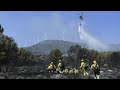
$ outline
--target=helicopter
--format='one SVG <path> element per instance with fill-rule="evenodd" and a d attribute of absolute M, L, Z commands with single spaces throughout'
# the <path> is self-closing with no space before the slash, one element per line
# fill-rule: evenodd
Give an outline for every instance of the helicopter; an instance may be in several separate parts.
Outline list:
<path fill-rule="evenodd" d="M 80 23 L 80 27 L 81 25 L 81 21 L 85 20 L 83 18 L 83 11 L 81 15 L 79 13 L 80 17 L 79 15 Z"/>
<path fill-rule="evenodd" d="M 82 14 L 79 16 L 80 20 L 84 21 L 83 20 L 83 11 Z"/>

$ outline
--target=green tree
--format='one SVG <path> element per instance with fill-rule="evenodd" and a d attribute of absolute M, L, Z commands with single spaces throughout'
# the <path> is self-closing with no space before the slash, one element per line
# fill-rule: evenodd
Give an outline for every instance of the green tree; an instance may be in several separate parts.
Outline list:
<path fill-rule="evenodd" d="M 0 64 L 6 64 L 10 62 L 11 60 L 15 59 L 17 55 L 16 55 L 18 48 L 16 42 L 15 43 L 14 39 L 4 35 L 1 35 L 0 38 L 0 57 L 1 55 L 0 60 L 1 63 Z"/>
<path fill-rule="evenodd" d="M 75 46 L 71 46 L 69 50 L 68 49 L 68 54 L 71 64 L 75 66 L 75 67 L 79 67 L 80 63 L 81 58 L 82 59 L 85 59 L 85 61 L 88 57 L 88 49 L 84 48 L 80 47 L 82 46 L 76 45 Z"/>
<path fill-rule="evenodd" d="M 114 67 L 119 68 L 120 66 L 120 52 L 112 52 L 110 58 L 110 62 L 112 67 Z"/>
<path fill-rule="evenodd" d="M 67 61 L 71 63 L 68 63 L 74 67 L 78 67 L 79 59 L 78 55 L 80 50 L 81 50 L 81 46 L 77 45 L 73 46 L 71 46 L 68 51 L 67 54 L 68 52 L 69 61 Z M 80 54 L 79 56 L 81 56 Z"/>
<path fill-rule="evenodd" d="M 2 35 L 4 31 L 4 29 L 1 25 L 0 23 L 0 35 Z"/>
<path fill-rule="evenodd" d="M 56 65 L 58 61 L 58 60 L 62 59 L 62 52 L 58 49 L 53 49 L 52 51 L 51 49 L 49 56 L 50 60 L 54 62 Z"/>
<path fill-rule="evenodd" d="M 12 37 L 8 37 L 7 35 L 2 34 L 4 30 L 1 26 L 0 24 L 0 34 L 1 32 L 0 37 L 0 65 L 5 65 L 11 63 L 18 64 L 23 65 L 21 64 L 28 65 L 32 63 L 36 60 L 35 56 L 33 55 L 29 52 L 22 48 L 18 48 L 18 46 L 14 39 Z"/>

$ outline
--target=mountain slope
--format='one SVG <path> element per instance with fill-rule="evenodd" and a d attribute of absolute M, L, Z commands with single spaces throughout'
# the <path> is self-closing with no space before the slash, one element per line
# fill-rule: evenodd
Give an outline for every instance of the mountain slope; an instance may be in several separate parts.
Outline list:
<path fill-rule="evenodd" d="M 120 49 L 120 44 L 109 44 L 110 50 L 111 51 L 119 51 Z"/>
<path fill-rule="evenodd" d="M 82 43 L 80 44 L 72 42 L 59 40 L 46 40 L 44 41 L 43 41 L 35 45 L 25 48 L 27 50 L 31 52 L 36 55 L 37 54 L 38 55 L 49 54 L 49 53 L 52 49 L 56 49 L 56 48 L 61 50 L 63 52 L 61 53 L 65 53 L 63 54 L 67 53 L 67 51 L 71 46 L 76 45 L 81 45 L 82 47 L 86 47 L 84 46 L 88 47 L 86 45 Z"/>
<path fill-rule="evenodd" d="M 39 55 L 49 54 L 49 52 L 53 49 L 59 49 L 63 52 L 62 53 L 66 54 L 68 50 L 71 46 L 78 45 L 82 46 L 83 47 L 87 48 L 87 44 L 83 43 L 78 43 L 66 41 L 58 40 L 47 40 L 43 41 L 39 43 L 29 47 L 24 48 L 32 53 L 32 54 Z M 109 48 L 110 46 L 109 51 L 119 51 L 120 49 L 120 44 L 109 44 Z"/>

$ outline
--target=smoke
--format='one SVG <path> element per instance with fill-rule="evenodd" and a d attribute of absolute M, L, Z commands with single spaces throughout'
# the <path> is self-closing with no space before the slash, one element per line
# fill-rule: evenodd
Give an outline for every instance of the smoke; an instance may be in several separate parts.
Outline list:
<path fill-rule="evenodd" d="M 63 31 L 64 33 L 64 40 L 67 41 L 78 42 L 79 39 L 77 35 L 77 34 L 78 33 L 73 31 L 75 30 L 77 25 L 76 26 L 76 21 L 74 19 L 70 19 L 68 22 L 68 20 L 64 18 L 62 14 L 58 12 L 53 12 L 55 13 L 44 14 L 47 16 L 41 16 L 43 15 L 37 16 L 31 16 L 31 17 L 29 16 L 27 20 L 28 20 L 26 24 L 26 29 L 25 34 L 26 32 L 27 36 L 25 36 L 27 42 L 27 46 L 30 46 L 39 41 L 43 41 L 47 39 L 48 40 L 63 40 Z M 29 42 L 30 40 L 34 43 Z M 45 34 L 46 32 L 46 36 Z"/>
<path fill-rule="evenodd" d="M 78 30 L 80 33 L 79 32 L 80 36 L 80 40 L 81 40 L 85 43 L 87 43 L 88 47 L 88 48 L 93 49 L 100 51 L 108 51 L 109 50 L 109 46 L 108 46 L 99 40 L 92 36 L 84 30 L 84 28 L 79 26 L 79 30 Z"/>

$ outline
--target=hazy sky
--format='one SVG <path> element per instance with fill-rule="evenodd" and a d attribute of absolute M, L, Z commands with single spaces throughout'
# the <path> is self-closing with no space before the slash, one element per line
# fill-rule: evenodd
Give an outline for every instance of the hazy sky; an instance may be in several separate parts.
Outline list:
<path fill-rule="evenodd" d="M 62 40 L 63 38 L 63 31 L 64 33 L 64 39 L 67 41 L 78 42 L 80 41 L 78 32 L 79 16 L 78 14 L 81 14 L 81 11 L 0 11 L 0 24 L 4 27 L 5 31 L 4 34 L 14 38 L 20 47 L 25 46 L 25 42 L 26 40 L 26 45 L 29 46 L 34 44 L 38 42 L 38 37 L 40 42 L 41 41 L 45 40 L 45 32 L 47 36 L 47 39 L 57 39 Z M 84 30 L 91 35 L 103 42 L 109 44 L 113 43 L 114 44 L 120 43 L 120 11 L 83 11 L 84 15 Z"/>

